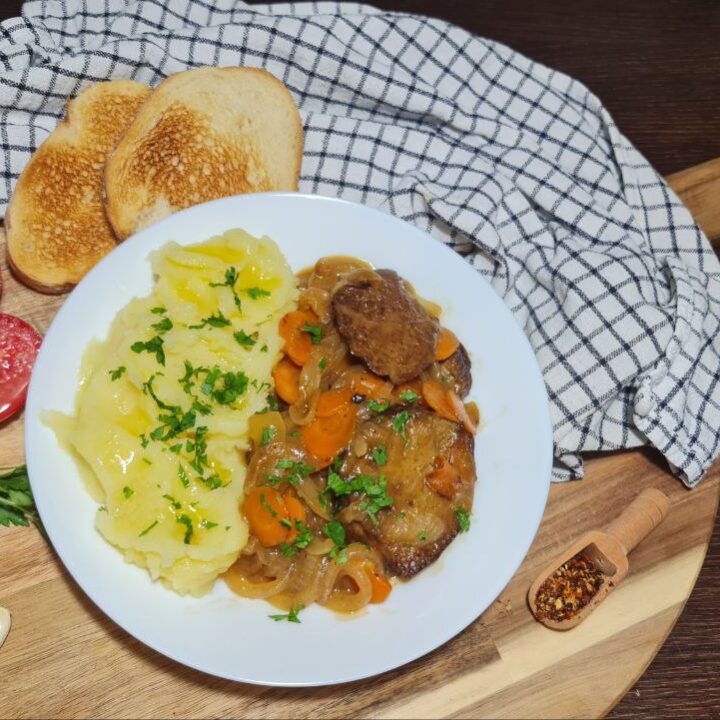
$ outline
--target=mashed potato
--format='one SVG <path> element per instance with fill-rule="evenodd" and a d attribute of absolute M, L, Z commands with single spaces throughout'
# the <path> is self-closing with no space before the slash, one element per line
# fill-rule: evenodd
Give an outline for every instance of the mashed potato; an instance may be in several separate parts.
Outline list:
<path fill-rule="evenodd" d="M 208 591 L 216 577 L 232 564 L 247 540 L 247 526 L 237 507 L 243 494 L 248 417 L 266 407 L 272 386 L 271 370 L 280 355 L 279 318 L 293 308 L 297 297 L 296 280 L 277 246 L 267 238 L 257 239 L 238 229 L 185 248 L 170 242 L 151 256 L 157 282 L 150 296 L 133 299 L 116 317 L 105 340 L 86 350 L 74 415 L 50 420 L 61 439 L 82 461 L 90 492 L 101 505 L 96 516 L 96 529 L 131 562 L 138 564 L 175 591 L 199 595 Z"/>

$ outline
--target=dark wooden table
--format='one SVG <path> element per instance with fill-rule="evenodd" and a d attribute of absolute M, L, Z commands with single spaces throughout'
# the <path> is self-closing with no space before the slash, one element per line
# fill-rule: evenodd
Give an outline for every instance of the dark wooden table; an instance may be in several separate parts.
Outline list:
<path fill-rule="evenodd" d="M 580 79 L 603 100 L 621 129 L 664 176 L 687 167 L 720 156 L 720 2 L 716 0 L 625 0 L 600 3 L 574 0 L 555 0 L 545 3 L 534 0 L 435 0 L 424 2 L 406 0 L 375 0 L 374 4 L 387 9 L 435 15 L 506 44 L 536 60 Z M 650 667 L 609 716 L 613 718 L 720 717 L 720 521 L 716 525 L 705 564 L 685 611 Z M 20 0 L 0 0 L 0 19 L 19 15 Z"/>

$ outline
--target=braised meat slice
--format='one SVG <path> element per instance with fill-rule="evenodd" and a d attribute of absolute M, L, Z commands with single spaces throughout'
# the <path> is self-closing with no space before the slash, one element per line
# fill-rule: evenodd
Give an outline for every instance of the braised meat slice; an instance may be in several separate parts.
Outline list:
<path fill-rule="evenodd" d="M 386 376 L 395 384 L 406 382 L 417 376 L 432 363 L 439 330 L 439 324 L 406 289 L 400 277 L 391 270 L 359 270 L 344 277 L 334 292 L 332 304 L 338 330 L 346 341 L 352 354 L 364 361 L 371 370 L 380 376 Z"/>
<path fill-rule="evenodd" d="M 350 452 L 340 470 L 345 479 L 360 476 L 385 477 L 387 482 L 386 494 L 393 499 L 392 506 L 381 509 L 375 514 L 376 523 L 368 512 L 368 497 L 363 493 L 352 494 L 337 516 L 346 527 L 348 538 L 369 545 L 381 553 L 389 570 L 401 578 L 410 578 L 435 561 L 459 532 L 458 509 L 470 513 L 475 483 L 474 438 L 462 426 L 425 409 L 417 408 L 384 413 L 358 425 L 354 446 L 366 451 L 360 458 Z"/>
<path fill-rule="evenodd" d="M 471 364 L 470 358 L 467 351 L 461 343 L 455 352 L 447 359 L 439 363 L 441 378 L 446 379 L 442 376 L 447 376 L 448 383 L 452 383 L 452 387 L 460 399 L 467 397 L 472 387 Z"/>

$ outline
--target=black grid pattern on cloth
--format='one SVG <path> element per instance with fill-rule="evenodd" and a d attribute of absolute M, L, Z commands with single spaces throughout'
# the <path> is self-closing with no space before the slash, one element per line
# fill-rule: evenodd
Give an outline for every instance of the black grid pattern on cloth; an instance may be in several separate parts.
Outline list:
<path fill-rule="evenodd" d="M 709 244 L 675 195 L 619 130 L 597 97 L 575 80 L 441 20 L 384 11 L 353 3 L 316 2 L 248 6 L 234 0 L 33 0 L 24 5 L 22 17 L 0 23 L 0 212 L 4 211 L 17 178 L 32 153 L 63 116 L 66 100 L 93 82 L 125 77 L 154 86 L 170 74 L 200 65 L 264 67 L 286 83 L 301 109 L 306 142 L 299 189 L 376 206 L 415 224 L 462 254 L 492 285 L 510 307 L 533 346 L 549 392 L 554 430 L 556 480 L 582 477 L 581 452 L 655 444 L 688 487 L 696 484 L 720 450 L 720 266 Z"/>

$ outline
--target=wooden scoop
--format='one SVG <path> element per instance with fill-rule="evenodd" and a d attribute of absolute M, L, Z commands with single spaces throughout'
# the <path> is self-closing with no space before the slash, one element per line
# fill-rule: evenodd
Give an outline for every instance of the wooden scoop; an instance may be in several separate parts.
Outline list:
<path fill-rule="evenodd" d="M 659 524 L 668 512 L 670 502 L 666 495 L 656 489 L 646 489 L 627 507 L 623 513 L 608 525 L 605 531 L 591 531 L 582 537 L 548 565 L 532 584 L 528 593 L 528 602 L 533 615 L 543 624 L 554 630 L 569 630 L 578 624 L 597 607 L 627 574 L 629 568 L 627 554 Z M 560 621 L 537 616 L 536 595 L 543 582 L 555 572 L 559 567 L 580 552 L 590 559 L 605 577 L 600 587 L 587 605 L 570 618 Z"/>

